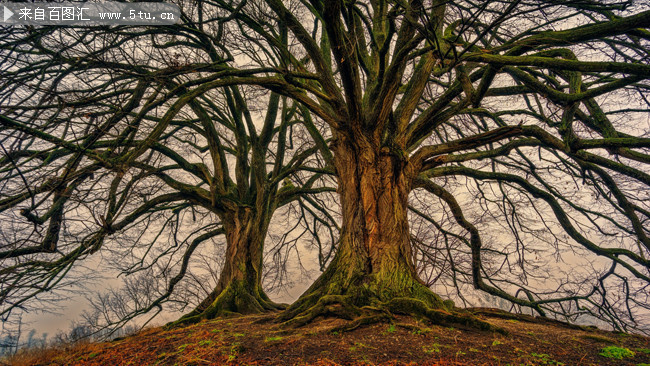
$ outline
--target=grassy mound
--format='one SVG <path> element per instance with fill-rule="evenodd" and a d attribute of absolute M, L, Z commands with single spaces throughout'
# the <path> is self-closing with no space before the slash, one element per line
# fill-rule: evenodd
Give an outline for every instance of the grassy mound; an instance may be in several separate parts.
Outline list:
<path fill-rule="evenodd" d="M 650 364 L 650 338 L 567 325 L 559 322 L 505 313 L 491 309 L 478 309 L 474 312 L 483 320 L 506 330 L 508 335 L 488 330 L 481 331 L 472 326 L 451 327 L 435 325 L 407 316 L 397 316 L 391 321 L 362 326 L 348 332 L 331 332 L 347 322 L 337 318 L 320 318 L 300 328 L 286 328 L 271 320 L 277 315 L 253 315 L 211 320 L 173 329 L 151 328 L 130 337 L 110 342 L 80 344 L 20 353 L 9 359 L 1 360 L 0 364 L 23 365 L 218 365 L 354 365 L 358 364 L 395 365 L 411 364 L 422 365 L 635 365 Z"/>

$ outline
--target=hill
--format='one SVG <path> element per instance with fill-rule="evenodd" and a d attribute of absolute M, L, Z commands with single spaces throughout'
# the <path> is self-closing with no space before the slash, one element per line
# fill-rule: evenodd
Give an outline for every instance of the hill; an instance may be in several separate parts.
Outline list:
<path fill-rule="evenodd" d="M 210 321 L 176 329 L 150 328 L 132 336 L 107 342 L 81 344 L 19 354 L 3 362 L 13 365 L 258 365 L 355 365 L 359 364 L 382 365 L 640 365 L 650 365 L 650 338 L 583 327 L 522 315 L 515 315 L 492 309 L 473 309 L 481 318 L 506 330 L 507 334 L 425 324 L 408 317 L 397 317 L 392 324 L 383 323 L 362 327 L 345 333 L 330 332 L 343 321 L 336 319 L 323 319 L 307 326 L 295 329 L 283 329 L 273 322 L 273 315 L 235 317 Z"/>

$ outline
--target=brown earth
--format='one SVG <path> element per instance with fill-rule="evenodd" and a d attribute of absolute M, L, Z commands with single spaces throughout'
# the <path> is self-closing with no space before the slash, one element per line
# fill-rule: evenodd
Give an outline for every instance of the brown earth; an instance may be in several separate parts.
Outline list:
<path fill-rule="evenodd" d="M 520 315 L 514 315 L 491 309 L 476 310 L 481 318 L 508 331 L 508 335 L 453 327 L 445 327 L 427 324 L 408 317 L 397 317 L 392 324 L 380 323 L 363 327 L 344 333 L 331 333 L 331 329 L 342 324 L 343 320 L 333 319 L 321 319 L 309 325 L 295 329 L 283 329 L 273 322 L 273 315 L 236 317 L 203 322 L 190 326 L 168 330 L 160 328 L 147 329 L 133 336 L 109 342 L 83 344 L 22 353 L 0 363 L 15 365 L 363 365 L 615 365 L 650 365 L 650 338 L 577 326 Z M 631 351 L 626 357 L 617 360 L 618 353 L 627 353 L 624 349 Z M 606 347 L 611 347 L 609 357 L 601 355 Z"/>

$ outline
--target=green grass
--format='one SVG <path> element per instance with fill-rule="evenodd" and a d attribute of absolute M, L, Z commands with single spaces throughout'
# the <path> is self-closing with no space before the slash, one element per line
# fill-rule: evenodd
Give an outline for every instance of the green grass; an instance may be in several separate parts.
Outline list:
<path fill-rule="evenodd" d="M 390 324 L 390 325 L 386 331 L 386 333 L 392 333 L 396 331 L 396 326 L 394 324 Z"/>
<path fill-rule="evenodd" d="M 430 328 L 426 327 L 424 328 L 417 328 L 412 331 L 413 334 L 418 335 L 423 335 L 431 332 L 433 330 Z M 437 337 L 436 338 L 437 340 Z"/>
<path fill-rule="evenodd" d="M 355 342 L 355 344 L 348 349 L 351 351 L 356 351 L 362 348 L 373 348 L 368 346 L 363 343 L 359 342 Z"/>
<path fill-rule="evenodd" d="M 439 353 L 441 345 L 437 343 L 435 343 L 430 346 L 424 346 L 422 347 L 424 352 L 428 354 L 435 353 Z"/>
<path fill-rule="evenodd" d="M 629 349 L 616 346 L 610 346 L 603 348 L 599 355 L 603 356 L 603 357 L 622 360 L 624 358 L 630 357 L 634 357 L 636 353 Z"/>
<path fill-rule="evenodd" d="M 267 337 L 265 338 L 265 342 L 268 342 L 279 341 L 283 339 L 283 337 L 279 336 L 270 336 L 272 337 Z"/>

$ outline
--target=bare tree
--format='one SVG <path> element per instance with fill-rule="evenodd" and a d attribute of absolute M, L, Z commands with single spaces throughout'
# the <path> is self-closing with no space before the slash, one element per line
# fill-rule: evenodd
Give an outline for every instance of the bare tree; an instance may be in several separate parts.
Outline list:
<path fill-rule="evenodd" d="M 51 274 L 34 283 L 49 285 L 64 277 L 28 257 L 36 252 L 61 251 L 61 239 L 79 237 L 79 232 L 92 232 L 62 264 L 94 251 L 108 234 L 140 224 L 134 235 L 150 224 L 134 218 L 145 217 L 171 223 L 159 233 L 176 233 L 191 216 L 204 223 L 166 251 L 186 258 L 189 249 L 223 230 L 230 242 L 239 243 L 246 233 L 226 226 L 226 220 L 268 223 L 256 204 L 261 195 L 248 195 L 264 176 L 276 198 L 331 190 L 316 182 L 322 173 L 336 175 L 342 219 L 337 250 L 319 279 L 281 317 L 290 324 L 305 324 L 320 315 L 332 314 L 355 320 L 350 327 L 399 313 L 423 315 L 435 321 L 472 321 L 429 289 L 415 267 L 428 261 L 438 273 L 429 279 L 450 281 L 460 289 L 465 284 L 544 315 L 593 315 L 619 328 L 638 327 L 637 312 L 647 306 L 650 239 L 648 235 L 649 133 L 647 92 L 650 13 L 632 1 L 550 0 L 481 1 L 213 1 L 183 4 L 185 25 L 147 29 L 31 30 L 20 30 L 3 40 L 3 146 L 8 146 L 3 163 L 7 195 L 0 200 L 13 236 L 7 258 L 29 258 L 2 268 L 4 273 Z M 72 225 L 61 230 L 62 218 L 74 209 L 90 212 L 71 193 L 84 189 L 84 202 L 106 202 L 91 231 Z M 278 157 L 289 125 L 304 129 L 311 143 L 284 163 Z M 137 181 L 147 200 L 110 199 L 110 191 L 122 165 L 129 169 L 114 185 Z M 259 291 L 247 289 L 244 295 L 232 297 L 237 311 L 260 310 L 255 304 L 272 307 Z M 213 296 L 182 322 L 231 311 Z M 553 259 L 592 267 L 583 272 L 551 273 L 544 270 Z M 430 225 L 417 247 L 408 209 Z M 250 100 L 258 100 L 259 119 L 279 127 L 255 126 Z M 245 134 L 249 150 L 229 147 Z M 257 178 L 254 168 L 268 165 L 270 171 Z M 189 159 L 177 151 L 197 151 L 198 160 Z M 317 149 L 322 161 L 305 162 Z M 278 160 L 290 173 L 275 174 Z M 135 219 L 120 228 L 116 217 Z M 10 277 L 13 291 L 23 278 Z M 205 121 L 219 121 L 213 132 Z M 302 208 L 319 202 L 304 199 Z M 138 253 L 146 253 L 154 246 L 147 244 Z M 176 171 L 193 178 L 186 182 Z"/>
<path fill-rule="evenodd" d="M 155 309 L 154 316 L 171 297 L 202 244 L 225 237 L 225 250 L 218 282 L 207 297 L 180 322 L 189 322 L 226 313 L 250 313 L 278 309 L 261 288 L 264 242 L 274 210 L 305 196 L 332 190 L 321 183 L 322 169 L 301 119 L 306 111 L 289 98 L 254 87 L 238 86 L 231 78 L 244 75 L 226 65 L 235 58 L 223 45 L 237 40 L 222 36 L 223 23 L 217 15 L 201 24 L 190 21 L 202 11 L 189 5 L 184 14 L 185 25 L 159 28 L 111 28 L 13 27 L 2 41 L 2 83 L 0 87 L 0 136 L 3 152 L 0 168 L 2 230 L 0 303 L 3 317 L 63 285 L 80 262 L 89 263 L 92 254 L 103 252 L 118 270 L 128 275 L 141 272 L 167 280 L 163 286 L 135 287 L 143 292 L 132 296 L 132 303 L 120 322 Z M 265 67 L 251 73 L 264 73 L 273 68 Z"/>
<path fill-rule="evenodd" d="M 240 27 L 241 46 L 231 50 L 250 56 L 245 61 L 235 59 L 230 65 L 243 73 L 269 62 L 280 65 L 272 75 L 238 77 L 238 82 L 265 87 L 302 103 L 319 123 L 328 127 L 329 147 L 320 146 L 324 158 L 334 166 L 342 208 L 342 228 L 337 254 L 321 277 L 282 316 L 292 324 L 303 324 L 320 315 L 331 314 L 358 320 L 350 326 L 386 316 L 383 310 L 424 315 L 438 321 L 463 320 L 438 309 L 454 310 L 422 282 L 417 273 L 408 219 L 409 194 L 414 190 L 426 191 L 456 230 L 438 225 L 441 232 L 462 242 L 465 250 L 453 252 L 454 274 L 468 277 L 474 287 L 544 315 L 567 311 L 563 304 L 576 303 L 580 312 L 590 312 L 617 325 L 635 323 L 626 306 L 647 306 L 640 296 L 648 286 L 648 161 L 647 91 L 650 13 L 628 1 L 354 1 L 267 1 L 237 2 L 213 1 L 204 5 L 221 9 Z M 528 285 L 539 267 L 531 265 L 531 255 L 550 248 L 562 256 L 591 255 L 610 266 L 599 272 L 597 287 L 567 287 L 560 281 L 557 291 L 536 290 Z M 614 306 L 609 280 L 618 281 L 626 301 Z M 505 236 L 486 241 L 496 223 Z M 278 42 L 277 34 L 288 38 L 288 42 Z M 513 272 L 501 276 L 503 267 Z M 537 286 L 546 279 L 537 276 Z"/>

